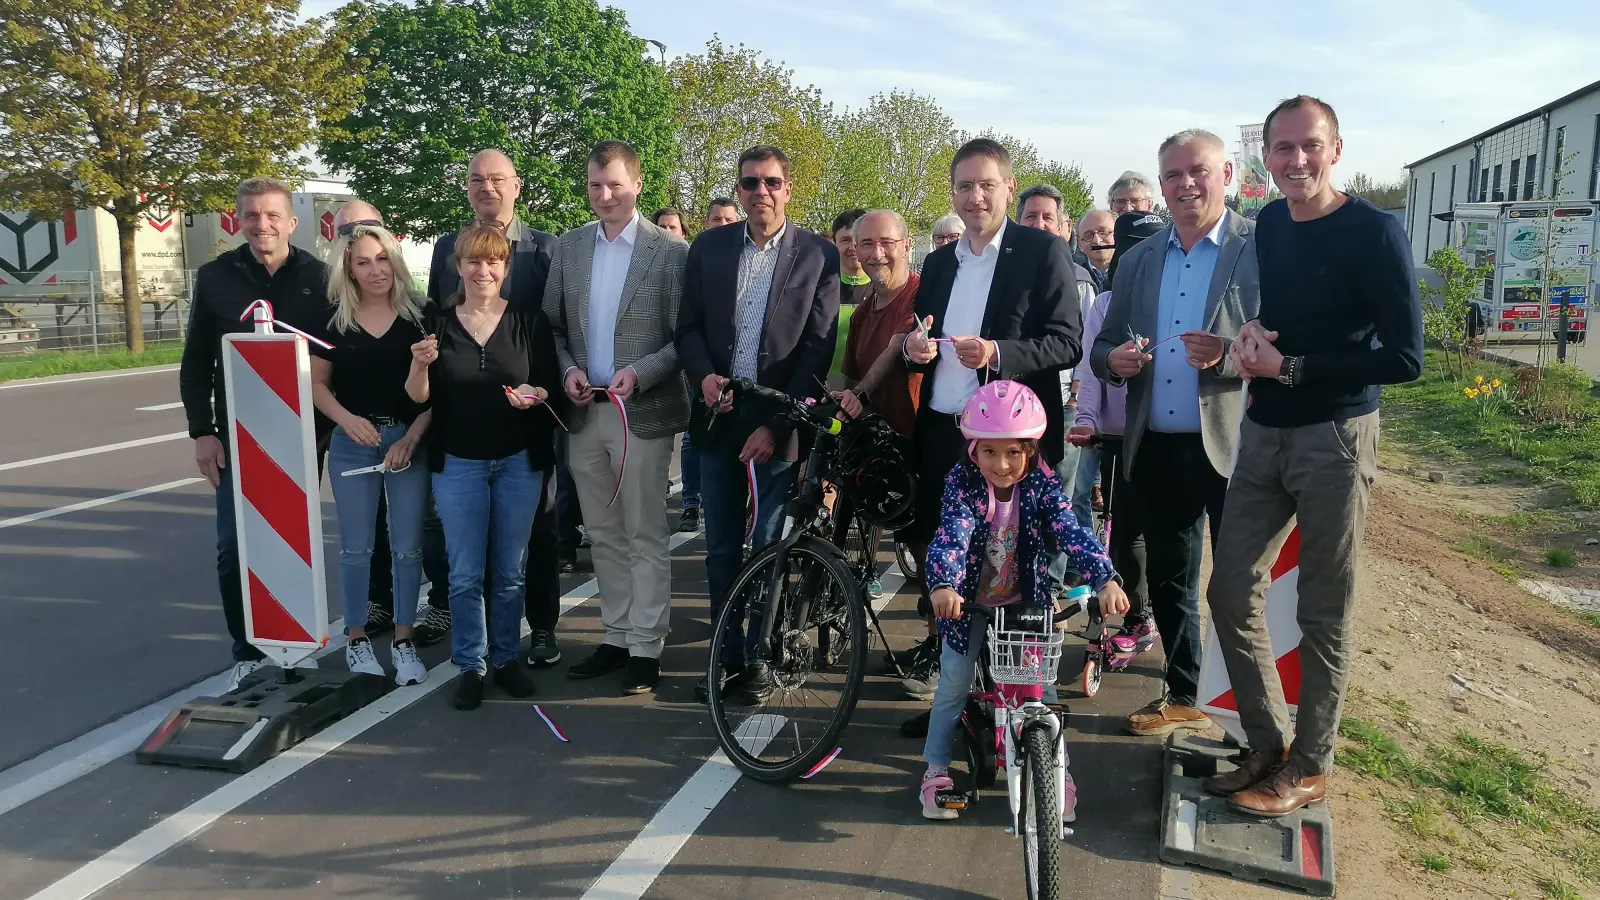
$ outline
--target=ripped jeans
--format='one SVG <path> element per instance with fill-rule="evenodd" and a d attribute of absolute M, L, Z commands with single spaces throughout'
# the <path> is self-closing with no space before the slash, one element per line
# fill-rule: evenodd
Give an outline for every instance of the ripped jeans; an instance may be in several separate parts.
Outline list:
<path fill-rule="evenodd" d="M 344 471 L 380 464 L 391 447 L 408 432 L 404 425 L 377 426 L 381 439 L 377 448 L 358 444 L 339 427 L 333 433 L 328 453 L 328 475 L 336 505 L 339 535 L 340 584 L 346 628 L 365 628 L 367 617 L 370 564 L 380 492 L 387 496 L 388 532 L 391 552 L 395 624 L 412 626 L 415 620 L 422 576 L 422 524 L 430 486 L 430 473 L 424 448 L 418 447 L 409 467 L 398 472 L 343 476 Z"/>

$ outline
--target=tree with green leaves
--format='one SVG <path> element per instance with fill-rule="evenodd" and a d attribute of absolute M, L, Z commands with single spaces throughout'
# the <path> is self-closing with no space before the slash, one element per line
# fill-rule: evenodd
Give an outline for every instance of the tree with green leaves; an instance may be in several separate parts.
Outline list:
<path fill-rule="evenodd" d="M 993 138 L 1007 148 L 1011 156 L 1014 175 L 1019 191 L 1034 184 L 1050 184 L 1062 192 L 1068 213 L 1074 224 L 1093 206 L 1093 187 L 1085 178 L 1078 164 L 1045 159 L 1033 143 L 1008 135 L 986 131 L 981 136 Z"/>
<path fill-rule="evenodd" d="M 859 205 L 893 208 L 901 213 L 914 230 L 927 229 L 950 208 L 948 167 L 956 149 L 958 134 L 951 119 L 932 97 L 895 90 L 874 96 L 859 114 L 858 138 L 874 163 L 871 202 Z"/>
<path fill-rule="evenodd" d="M 1480 296 L 1485 282 L 1493 273 L 1493 265 L 1487 263 L 1473 268 L 1453 247 L 1445 246 L 1435 250 L 1428 258 L 1427 263 L 1442 281 L 1439 287 L 1430 286 L 1425 279 L 1418 282 L 1424 303 L 1422 308 L 1424 336 L 1440 346 L 1445 352 L 1446 374 L 1453 379 L 1465 375 L 1466 326 L 1470 302 Z"/>
<path fill-rule="evenodd" d="M 646 55 L 644 41 L 631 34 L 624 14 L 590 0 L 428 0 L 417 3 L 356 1 L 340 10 L 338 29 L 370 66 L 358 104 L 321 145 L 322 156 L 364 198 L 378 206 L 395 229 L 427 239 L 456 229 L 472 216 L 465 189 L 467 164 L 478 149 L 499 148 L 511 158 L 522 180 L 523 222 L 556 233 L 590 221 L 585 158 L 595 143 L 608 138 L 627 140 L 640 156 L 644 187 L 639 206 L 647 210 L 666 203 L 675 152 L 670 120 L 671 92 L 660 66 Z"/>
<path fill-rule="evenodd" d="M 1379 183 L 1365 173 L 1357 172 L 1346 181 L 1343 189 L 1345 193 L 1361 197 L 1381 209 L 1393 209 L 1405 206 L 1408 191 L 1406 181 L 1401 179 L 1391 183 Z"/>
<path fill-rule="evenodd" d="M 296 181 L 304 177 L 310 161 L 301 154 L 323 120 L 342 117 L 359 86 L 358 59 L 349 57 L 339 35 L 327 35 L 319 22 L 298 24 L 299 0 L 8 0 L 0 27 L 0 206 L 25 208 L 42 218 L 57 218 L 65 210 L 99 208 L 116 221 L 128 347 L 143 352 L 135 235 L 143 214 L 155 207 L 209 210 L 230 207 L 237 182 L 264 174 Z"/>

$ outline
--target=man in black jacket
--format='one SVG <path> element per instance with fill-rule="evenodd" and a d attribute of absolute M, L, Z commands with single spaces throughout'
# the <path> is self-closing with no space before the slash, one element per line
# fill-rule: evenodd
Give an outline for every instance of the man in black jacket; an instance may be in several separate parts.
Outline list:
<path fill-rule="evenodd" d="M 227 419 L 221 352 L 223 335 L 252 331 L 252 322 L 239 320 L 247 307 L 258 298 L 271 303 L 275 317 L 304 330 L 321 330 L 328 316 L 327 267 L 313 255 L 288 243 L 296 224 L 289 188 L 274 180 L 262 178 L 244 181 L 238 188 L 235 210 L 247 243 L 201 266 L 196 276 L 185 345 L 179 374 L 180 390 L 199 469 L 216 492 L 219 587 L 235 660 L 232 685 L 260 665 L 264 655 L 246 639 L 231 469 L 224 437 Z"/>
<path fill-rule="evenodd" d="M 1059 372 L 1080 361 L 1082 324 L 1078 284 L 1067 243 L 1052 233 L 1010 222 L 1007 213 L 1017 190 L 1009 152 L 993 139 L 977 138 L 960 147 L 951 164 L 952 205 L 967 227 L 962 239 L 933 251 L 924 261 L 915 310 L 930 338 L 949 337 L 952 343 L 938 344 L 914 332 L 907 338 L 904 354 L 909 369 L 925 373 L 914 438 L 918 456 L 917 519 L 907 540 L 924 549 L 938 527 L 946 475 L 965 457 L 967 444 L 958 427 L 959 413 L 980 384 L 997 379 L 1018 380 L 1036 392 L 1047 414 L 1047 429 L 1039 445 L 1044 461 L 1053 468 L 1062 460 L 1064 444 L 1063 403 Z M 912 680 L 937 683 L 938 639 L 933 635 L 917 651 Z M 908 734 L 927 727 L 925 716 L 906 724 Z M 920 608 L 932 614 L 925 585 Z"/>
<path fill-rule="evenodd" d="M 532 633 L 527 660 L 529 667 L 549 668 L 562 660 L 553 634 L 560 612 L 560 571 L 572 571 L 578 542 L 577 530 L 581 522 L 576 495 L 565 467 L 565 433 L 557 433 L 555 478 L 547 471 L 545 497 L 536 514 L 529 546 L 525 587 L 525 615 Z M 556 237 L 522 224 L 515 213 L 522 183 L 509 157 L 498 149 L 484 149 L 469 162 L 467 188 L 476 221 L 502 229 L 513 249 L 510 270 L 500 292 L 510 309 L 541 309 Z M 454 258 L 457 233 L 443 235 L 435 244 L 430 267 L 427 291 L 430 306 L 442 306 L 459 290 L 461 281 Z M 418 619 L 415 635 L 419 646 L 429 646 L 442 640 L 450 631 L 447 578 L 431 577 L 428 607 Z M 442 574 L 448 571 L 442 528 L 430 505 L 424 524 L 424 555 Z"/>
<path fill-rule="evenodd" d="M 712 618 L 715 622 L 741 561 L 748 499 L 746 464 L 755 462 L 759 502 L 752 545 L 758 549 L 776 539 L 784 508 L 795 489 L 790 428 L 755 398 L 741 398 L 705 433 L 707 411 L 718 403 L 731 378 L 749 379 L 796 397 L 821 397 L 835 348 L 840 291 L 840 256 L 832 243 L 786 219 L 785 208 L 791 194 L 788 157 L 776 146 L 755 146 L 740 154 L 737 194 L 748 220 L 704 231 L 690 247 L 676 333 L 678 355 L 701 402 L 694 403 L 691 424 L 700 461 L 708 585 Z M 739 682 L 758 701 L 770 694 L 772 681 L 764 663 L 746 667 L 745 646 L 731 635 L 722 663 L 726 683 Z M 708 694 L 704 678 L 695 691 L 703 702 Z"/>

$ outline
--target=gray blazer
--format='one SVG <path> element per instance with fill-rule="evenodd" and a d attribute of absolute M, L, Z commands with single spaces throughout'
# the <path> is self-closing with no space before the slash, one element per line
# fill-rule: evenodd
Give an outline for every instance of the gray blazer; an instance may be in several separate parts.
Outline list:
<path fill-rule="evenodd" d="M 1224 338 L 1223 362 L 1199 373 L 1199 400 L 1202 441 L 1213 468 L 1224 477 L 1231 476 L 1237 456 L 1238 432 L 1246 401 L 1244 385 L 1227 352 L 1243 324 L 1259 315 L 1260 291 L 1252 221 L 1229 210 L 1222 231 L 1222 243 L 1207 298 L 1204 330 Z M 1109 352 L 1128 342 L 1129 328 L 1147 338 L 1156 334 L 1159 296 L 1168 243 L 1174 227 L 1170 226 L 1134 247 L 1117 263 L 1117 276 L 1107 314 L 1090 353 L 1090 365 L 1096 376 L 1111 387 L 1126 383 L 1109 370 Z M 1154 373 L 1148 368 L 1128 381 L 1124 465 L 1132 472 L 1140 438 L 1147 429 Z"/>
<path fill-rule="evenodd" d="M 689 414 L 688 393 L 674 339 L 689 245 L 640 216 L 631 260 L 619 304 L 614 336 L 616 366 L 633 368 L 638 379 L 635 394 L 626 402 L 630 432 L 641 439 L 667 437 L 686 430 Z M 544 295 L 543 309 L 552 326 L 561 371 L 587 367 L 590 282 L 598 221 L 570 230 L 557 239 Z M 586 420 L 587 407 L 577 407 L 567 423 L 573 432 L 581 430 Z"/>

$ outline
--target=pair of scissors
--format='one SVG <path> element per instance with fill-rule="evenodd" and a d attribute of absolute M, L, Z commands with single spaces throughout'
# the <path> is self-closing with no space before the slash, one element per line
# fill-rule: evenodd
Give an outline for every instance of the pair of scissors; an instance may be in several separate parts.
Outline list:
<path fill-rule="evenodd" d="M 409 467 L 411 463 L 408 460 L 404 465 L 394 469 L 388 469 L 386 463 L 380 463 L 375 465 L 348 470 L 341 473 L 341 476 L 347 476 L 377 473 L 395 473 L 403 471 Z"/>

